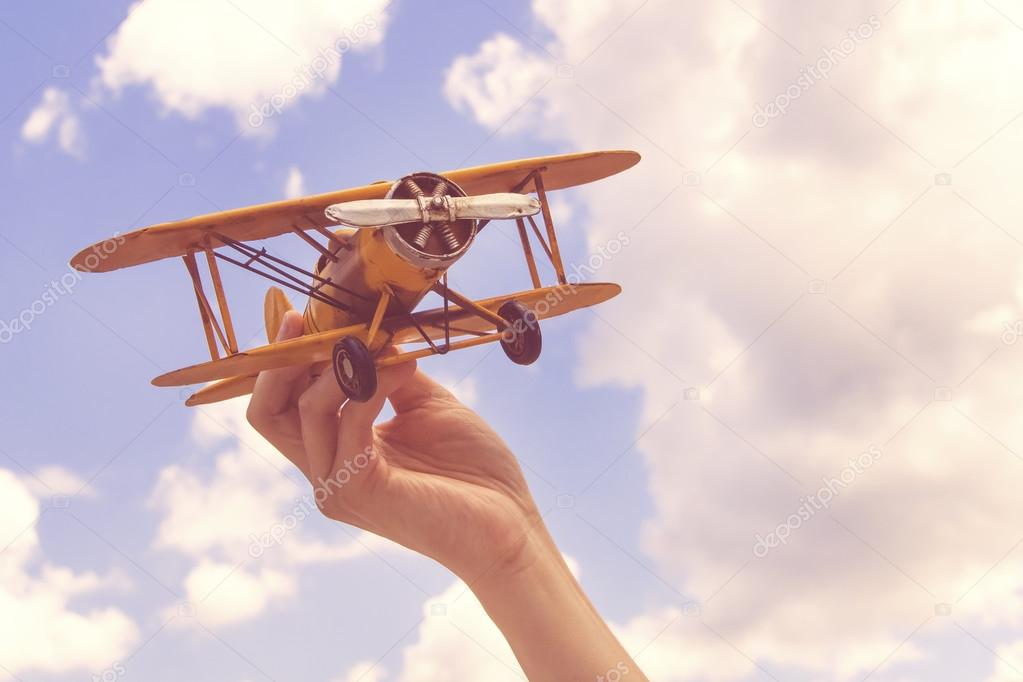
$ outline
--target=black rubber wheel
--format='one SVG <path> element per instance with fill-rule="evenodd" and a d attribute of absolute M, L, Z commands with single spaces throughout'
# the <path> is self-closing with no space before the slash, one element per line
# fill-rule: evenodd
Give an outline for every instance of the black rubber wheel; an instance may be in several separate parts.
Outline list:
<path fill-rule="evenodd" d="M 507 357 L 517 364 L 528 365 L 536 361 L 541 353 L 542 343 L 539 321 L 534 313 L 522 303 L 516 300 L 511 300 L 502 305 L 497 313 L 509 323 L 502 336 L 501 345 Z"/>
<path fill-rule="evenodd" d="M 365 402 L 373 396 L 377 388 L 377 374 L 373 357 L 363 342 L 354 337 L 343 337 L 337 341 L 333 349 L 332 358 L 332 365 L 337 382 L 349 399 L 359 402 Z"/>

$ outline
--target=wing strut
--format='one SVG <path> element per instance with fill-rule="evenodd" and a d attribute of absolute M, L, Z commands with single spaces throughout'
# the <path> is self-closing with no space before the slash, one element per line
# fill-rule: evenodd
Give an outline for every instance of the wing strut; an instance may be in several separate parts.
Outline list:
<path fill-rule="evenodd" d="M 542 285 L 538 272 L 534 255 L 533 254 L 528 235 L 525 229 L 524 220 L 519 217 L 516 221 L 519 236 L 529 271 L 532 283 L 535 288 L 540 288 Z"/>
<path fill-rule="evenodd" d="M 194 250 L 187 253 L 182 257 L 192 281 L 212 361 L 220 358 L 217 340 L 227 356 L 238 352 L 237 343 L 221 280 L 211 251 L 207 249 L 206 253 L 210 268 L 211 279 L 217 298 L 223 321 L 223 329 L 205 293 L 199 272 Z"/>
<path fill-rule="evenodd" d="M 238 353 L 238 345 L 224 289 L 214 253 L 207 243 L 204 249 L 211 278 L 226 335 L 226 344 L 225 348 L 229 354 Z"/>
<path fill-rule="evenodd" d="M 532 183 L 532 189 L 536 194 L 541 206 L 541 212 L 547 237 L 545 241 L 532 217 L 527 216 L 534 233 L 553 267 L 559 284 L 567 284 L 567 279 L 554 225 L 542 176 L 547 169 L 544 165 L 531 171 L 516 185 L 512 188 L 511 192 L 522 192 Z M 541 284 L 529 240 L 522 219 L 517 219 L 520 237 L 532 281 L 535 288 L 540 288 Z M 486 220 L 479 223 L 477 231 L 482 230 L 490 221 Z"/>
<path fill-rule="evenodd" d="M 353 308 L 348 304 L 323 291 L 325 287 L 331 287 L 352 297 L 370 302 L 366 296 L 336 283 L 329 278 L 322 277 L 268 253 L 265 247 L 258 249 L 246 243 L 235 240 L 223 234 L 215 233 L 216 239 L 247 258 L 243 261 L 237 260 L 214 250 L 215 257 L 261 276 L 280 285 L 339 309 L 350 312 Z M 311 279 L 315 283 L 311 286 L 298 275 Z M 261 266 L 270 272 L 260 269 Z M 331 256 L 337 256 L 334 251 Z"/>
<path fill-rule="evenodd" d="M 351 311 L 351 305 L 338 299 L 323 289 L 328 286 L 358 299 L 367 300 L 366 296 L 292 264 L 268 253 L 265 247 L 259 249 L 216 232 L 211 236 L 221 243 L 244 256 L 245 261 L 230 257 L 214 249 L 211 238 L 207 237 L 201 248 L 205 255 L 220 314 L 219 321 L 204 290 L 195 255 L 198 248 L 188 249 L 183 258 L 193 285 L 207 342 L 212 360 L 219 360 L 221 348 L 226 356 L 231 356 L 239 352 L 236 336 L 217 261 L 222 260 L 259 275 L 278 284 L 342 310 Z M 303 232 L 295 229 L 302 238 L 316 246 L 319 252 L 335 260 L 343 245 L 333 252 L 321 245 Z M 312 284 L 307 283 L 303 276 L 310 279 Z"/>
<path fill-rule="evenodd" d="M 447 272 L 445 272 L 441 280 L 434 285 L 434 291 L 442 290 L 443 306 L 443 317 L 444 343 L 441 347 L 437 345 L 423 327 L 412 310 L 406 310 L 409 320 L 426 343 L 429 348 L 429 354 L 445 355 L 452 349 L 452 344 L 450 338 L 450 333 L 451 329 L 449 311 L 449 299 L 445 294 L 450 291 L 447 286 Z"/>

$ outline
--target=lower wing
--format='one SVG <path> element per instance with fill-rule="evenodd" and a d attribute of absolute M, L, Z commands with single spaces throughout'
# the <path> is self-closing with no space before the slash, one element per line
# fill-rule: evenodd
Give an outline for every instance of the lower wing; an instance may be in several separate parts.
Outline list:
<path fill-rule="evenodd" d="M 358 324 L 257 347 L 224 358 L 187 367 L 158 376 L 151 382 L 157 386 L 177 386 L 214 381 L 189 398 L 187 404 L 194 405 L 222 400 L 250 393 L 257 374 L 264 370 L 326 361 L 330 359 L 334 345 L 341 337 L 354 336 L 365 342 L 369 324 Z M 477 304 L 495 313 L 507 301 L 516 300 L 524 304 L 540 319 L 554 317 L 603 302 L 620 293 L 621 289 L 617 284 L 593 283 L 545 287 L 479 300 Z M 493 323 L 478 316 L 472 311 L 451 304 L 446 315 L 443 307 L 414 313 L 412 317 L 431 340 L 444 339 L 446 325 L 452 338 L 496 331 Z M 380 332 L 387 334 L 391 345 L 411 343 L 424 340 L 417 326 L 406 315 L 384 319 Z"/>

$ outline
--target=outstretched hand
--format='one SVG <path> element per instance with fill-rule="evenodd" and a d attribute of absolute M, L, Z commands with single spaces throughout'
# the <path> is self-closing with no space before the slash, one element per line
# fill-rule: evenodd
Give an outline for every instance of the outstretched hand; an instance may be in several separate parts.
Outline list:
<path fill-rule="evenodd" d="M 542 521 L 513 454 L 486 422 L 410 362 L 380 369 L 376 394 L 366 403 L 347 402 L 331 371 L 312 377 L 309 365 L 260 372 L 248 409 L 250 423 L 304 473 L 314 487 L 314 498 L 326 516 L 366 529 L 435 559 L 466 581 L 508 641 L 528 678 L 534 682 L 623 678 L 640 682 L 647 680 L 590 603 L 569 570 Z M 301 336 L 304 322 L 299 314 L 291 311 L 283 319 L 277 340 Z M 373 425 L 388 399 L 396 414 L 391 420 Z"/>
<path fill-rule="evenodd" d="M 309 365 L 264 371 L 257 380 L 247 414 L 250 423 L 304 473 L 313 486 L 319 507 L 328 517 L 366 529 L 434 558 L 467 581 L 500 570 L 518 570 L 534 556 L 532 550 L 549 544 L 536 508 L 514 456 L 496 433 L 473 411 L 417 368 L 414 361 L 380 369 L 376 394 L 366 403 L 347 402 L 330 369 L 311 379 Z M 296 337 L 302 333 L 302 317 L 291 311 L 284 317 L 277 340 Z M 387 399 L 396 414 L 391 420 L 373 426 Z"/>

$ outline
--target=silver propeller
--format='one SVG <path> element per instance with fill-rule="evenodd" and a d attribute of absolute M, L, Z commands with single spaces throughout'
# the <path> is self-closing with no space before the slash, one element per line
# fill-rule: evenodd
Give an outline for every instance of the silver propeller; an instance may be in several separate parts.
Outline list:
<path fill-rule="evenodd" d="M 534 215 L 540 211 L 539 201 L 532 197 L 515 193 L 495 193 L 491 194 L 462 197 L 435 194 L 431 196 L 422 195 L 408 199 L 374 199 L 345 202 L 331 205 L 326 208 L 325 215 L 332 220 L 343 225 L 358 228 L 379 227 L 388 225 L 420 221 L 425 225 L 450 223 L 460 219 L 495 220 L 517 218 Z"/>

